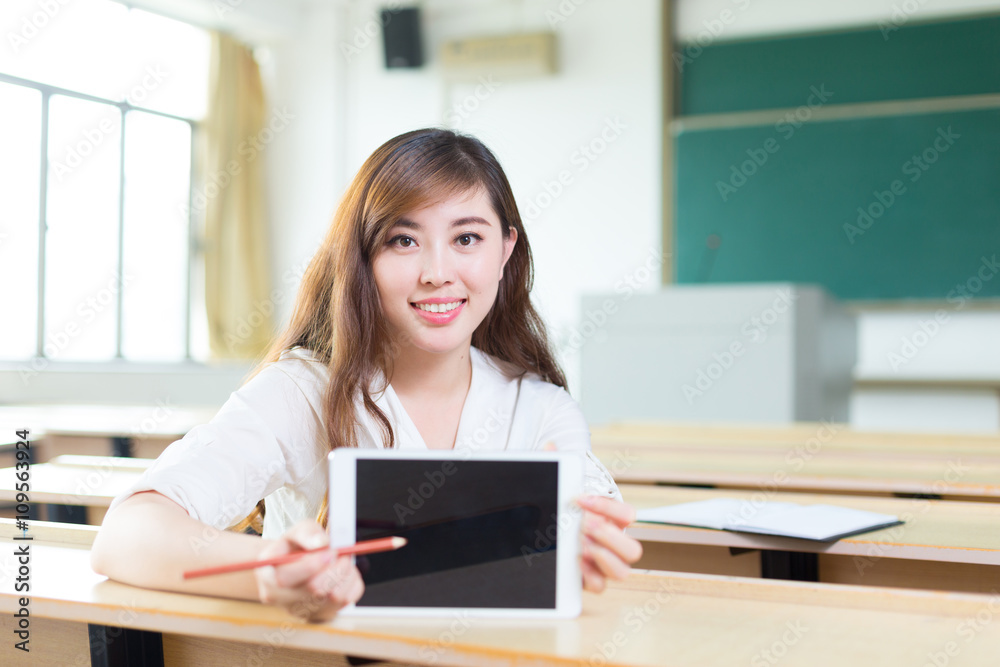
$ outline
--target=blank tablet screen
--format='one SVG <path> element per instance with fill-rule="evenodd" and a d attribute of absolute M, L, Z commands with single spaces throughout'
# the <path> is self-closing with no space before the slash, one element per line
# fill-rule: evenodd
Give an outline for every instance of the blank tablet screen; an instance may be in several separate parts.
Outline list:
<path fill-rule="evenodd" d="M 558 464 L 553 461 L 495 461 L 360 459 L 356 461 L 356 539 L 360 541 L 394 535 L 407 538 L 408 544 L 400 550 L 356 557 L 366 588 L 357 607 L 456 607 L 554 609 L 556 605 L 556 546 L 558 495 Z"/>

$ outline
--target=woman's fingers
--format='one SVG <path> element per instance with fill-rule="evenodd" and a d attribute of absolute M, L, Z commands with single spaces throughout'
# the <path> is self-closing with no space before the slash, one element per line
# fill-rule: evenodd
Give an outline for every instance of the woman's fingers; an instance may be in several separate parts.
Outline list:
<path fill-rule="evenodd" d="M 352 596 L 352 592 L 356 590 L 357 583 L 361 581 L 360 574 L 352 563 L 350 556 L 341 556 L 308 581 L 308 589 L 314 595 L 326 597 L 334 601 L 339 601 L 345 604 L 357 601 Z"/>
<path fill-rule="evenodd" d="M 332 551 L 325 550 L 301 556 L 293 562 L 274 567 L 257 568 L 256 575 L 260 600 L 283 607 L 295 615 L 313 620 L 325 620 L 333 617 L 339 609 L 360 599 L 364 591 L 364 583 L 350 556 L 336 557 Z M 260 552 L 261 559 L 304 550 L 320 548 L 328 544 L 327 532 L 314 521 L 304 521 L 297 524 L 277 540 L 266 545 Z"/>
<path fill-rule="evenodd" d="M 634 508 L 620 500 L 593 495 L 584 495 L 576 499 L 577 504 L 585 510 L 601 515 L 623 529 L 635 521 L 636 514 Z"/>
<path fill-rule="evenodd" d="M 583 579 L 583 589 L 595 593 L 602 593 L 606 586 L 606 578 L 594 564 L 585 557 L 581 564 Z"/>
<path fill-rule="evenodd" d="M 636 563 L 642 557 L 642 545 L 636 540 L 626 535 L 620 527 L 603 519 L 599 516 L 589 513 L 584 514 L 584 533 L 597 545 L 611 552 L 618 558 L 628 564 Z"/>
<path fill-rule="evenodd" d="M 604 589 L 607 578 L 621 580 L 627 578 L 630 572 L 630 565 L 638 561 L 642 555 L 642 547 L 638 541 L 626 535 L 620 522 L 627 523 L 623 520 L 635 514 L 632 508 L 616 500 L 599 498 L 603 503 L 593 503 L 597 511 L 584 510 L 582 525 L 583 533 L 582 553 L 585 570 L 584 577 L 584 588 L 597 592 Z"/>
<path fill-rule="evenodd" d="M 263 601 L 283 607 L 295 615 L 312 620 L 325 620 L 333 617 L 339 609 L 360 599 L 364 591 L 363 581 L 356 567 L 352 564 L 349 556 L 342 556 L 325 567 L 302 585 L 293 587 L 280 585 L 280 573 L 273 572 L 287 566 L 261 568 L 259 579 L 263 582 L 261 586 Z"/>
<path fill-rule="evenodd" d="M 301 520 L 285 533 L 282 537 L 292 543 L 300 550 L 309 550 L 319 548 L 329 544 L 329 538 L 327 532 L 316 521 L 310 520 Z"/>
<path fill-rule="evenodd" d="M 313 578 L 322 573 L 327 566 L 333 559 L 333 554 L 330 550 L 306 555 L 294 561 L 277 567 L 276 572 L 277 583 L 282 587 L 293 588 L 307 585 Z"/>
<path fill-rule="evenodd" d="M 611 578 L 617 580 L 623 580 L 627 578 L 630 572 L 630 566 L 615 553 L 599 544 L 594 543 L 584 546 L 584 560 L 593 563 L 601 574 L 607 578 Z"/>

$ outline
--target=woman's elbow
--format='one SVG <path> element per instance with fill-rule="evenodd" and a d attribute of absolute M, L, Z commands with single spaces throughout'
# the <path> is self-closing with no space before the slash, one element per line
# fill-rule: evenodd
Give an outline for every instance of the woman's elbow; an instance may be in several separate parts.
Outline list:
<path fill-rule="evenodd" d="M 116 525 L 120 516 L 120 512 L 112 512 L 105 516 L 101 526 L 98 530 L 91 548 L 90 557 L 90 564 L 95 573 L 114 578 L 114 570 L 117 558 L 121 556 L 122 548 L 128 546 L 116 541 L 113 535 L 117 532 Z"/>
<path fill-rule="evenodd" d="M 127 498 L 115 506 L 104 518 L 91 547 L 90 563 L 92 568 L 96 573 L 115 578 L 122 568 L 127 568 L 142 556 L 135 550 L 141 548 L 142 536 L 146 526 L 155 521 L 155 514 L 159 511 L 158 492 L 141 492 Z"/>

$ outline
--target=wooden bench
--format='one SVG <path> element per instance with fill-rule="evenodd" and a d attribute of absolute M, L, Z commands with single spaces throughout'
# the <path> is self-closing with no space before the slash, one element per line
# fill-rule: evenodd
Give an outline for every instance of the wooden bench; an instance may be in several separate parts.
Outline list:
<path fill-rule="evenodd" d="M 954 438 L 885 434 L 883 438 L 820 425 L 826 432 L 795 425 L 787 430 L 716 427 L 677 427 L 647 424 L 600 427 L 592 429 L 593 450 L 619 482 L 689 485 L 737 489 L 919 497 L 1000 502 L 1000 438 L 964 436 Z"/>
<path fill-rule="evenodd" d="M 119 457 L 101 457 L 65 455 L 56 457 L 47 463 L 30 465 L 30 505 L 44 508 L 44 515 L 37 518 L 58 521 L 99 525 L 114 497 L 132 485 L 152 462 L 152 459 L 134 459 Z M 0 472 L 0 501 L 13 501 L 17 495 L 15 468 L 2 468 Z"/>
<path fill-rule="evenodd" d="M 155 458 L 172 442 L 182 437 L 194 427 L 209 422 L 218 408 L 186 407 L 165 404 L 145 406 L 80 405 L 0 405 L 0 431 L 28 428 L 32 430 L 32 439 L 37 441 L 35 462 L 40 463 L 60 454 L 132 456 L 146 458 Z M 47 435 L 40 439 L 42 431 Z"/>

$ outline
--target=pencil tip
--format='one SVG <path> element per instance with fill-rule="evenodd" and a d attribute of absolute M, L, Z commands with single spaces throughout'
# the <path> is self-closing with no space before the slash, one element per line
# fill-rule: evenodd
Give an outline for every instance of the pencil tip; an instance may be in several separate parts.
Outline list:
<path fill-rule="evenodd" d="M 407 544 L 407 539 L 402 537 L 392 537 L 392 544 L 393 548 L 399 548 Z"/>

